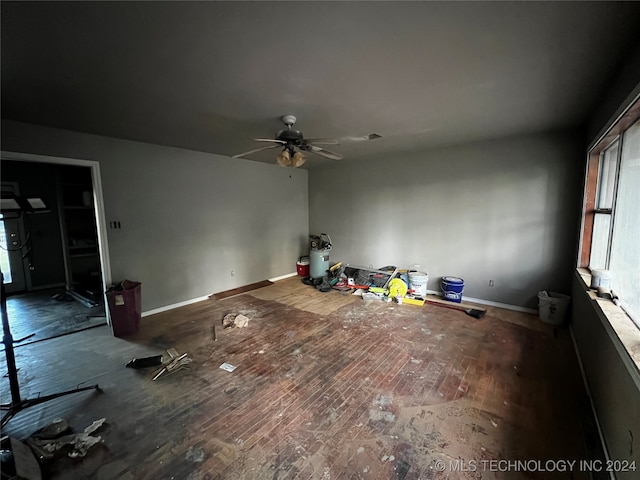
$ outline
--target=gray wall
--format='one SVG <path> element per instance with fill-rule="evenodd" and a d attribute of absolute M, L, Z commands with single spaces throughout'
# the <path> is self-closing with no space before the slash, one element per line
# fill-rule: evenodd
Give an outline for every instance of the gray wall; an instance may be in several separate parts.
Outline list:
<path fill-rule="evenodd" d="M 537 307 L 537 292 L 544 289 L 568 293 L 576 251 L 582 181 L 583 138 L 574 131 L 512 137 L 357 163 L 333 163 L 323 168 L 310 171 L 310 233 L 329 232 L 333 241 L 332 260 L 367 266 L 396 265 L 404 269 L 418 263 L 429 275 L 429 289 L 439 290 L 442 275 L 460 276 L 465 280 L 464 295 L 527 308 Z"/>
<path fill-rule="evenodd" d="M 141 281 L 143 310 L 151 310 L 296 271 L 296 259 L 304 252 L 308 241 L 308 196 L 306 171 L 209 154 L 30 125 L 17 122 L 2 121 L 2 150 L 99 161 L 107 221 L 121 221 L 122 230 L 108 229 L 108 243 L 113 281 L 127 279 Z"/>
<path fill-rule="evenodd" d="M 640 83 L 638 83 L 640 76 L 640 44 L 636 40 L 635 50 L 631 49 L 628 50 L 628 55 L 625 62 L 620 68 L 603 96 L 599 101 L 593 113 L 589 124 L 588 133 L 588 141 L 593 142 L 597 141 L 599 136 L 603 134 L 605 129 L 609 127 L 612 120 L 616 119 L 635 97 L 640 94 Z"/>
<path fill-rule="evenodd" d="M 619 340 L 609 334 L 610 328 L 605 328 L 606 321 L 587 294 L 585 285 L 577 273 L 573 278 L 572 309 L 573 322 L 572 329 L 579 352 L 592 400 L 611 460 L 635 461 L 636 466 L 640 465 L 640 449 L 638 442 L 640 435 L 640 393 L 626 364 L 622 360 L 620 351 L 624 352 Z M 636 479 L 638 474 L 637 472 L 621 472 L 617 474 L 617 479 Z M 634 376 L 638 377 L 637 370 Z"/>

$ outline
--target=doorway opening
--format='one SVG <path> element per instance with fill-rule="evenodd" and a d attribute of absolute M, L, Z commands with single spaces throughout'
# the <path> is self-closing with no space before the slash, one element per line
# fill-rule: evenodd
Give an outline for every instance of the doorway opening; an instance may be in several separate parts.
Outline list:
<path fill-rule="evenodd" d="M 2 152 L 3 192 L 7 189 L 7 182 L 12 183 L 21 194 L 42 196 L 52 208 L 44 214 L 22 215 L 18 218 L 1 217 L 0 225 L 0 263 L 8 292 L 7 306 L 14 337 L 26 344 L 109 323 L 104 293 L 110 281 L 110 275 L 105 238 L 106 231 L 98 162 L 20 154 L 11 154 Z"/>

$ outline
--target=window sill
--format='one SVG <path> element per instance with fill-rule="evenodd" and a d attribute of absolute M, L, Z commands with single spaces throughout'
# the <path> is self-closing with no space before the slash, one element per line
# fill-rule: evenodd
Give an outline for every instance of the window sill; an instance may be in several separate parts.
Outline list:
<path fill-rule="evenodd" d="M 590 289 L 591 280 L 591 276 L 588 270 L 583 268 L 577 268 L 577 275 L 582 279 L 586 293 L 590 298 L 597 312 L 620 354 L 622 359 L 627 365 L 631 372 L 635 371 L 634 379 L 636 383 L 640 383 L 640 331 L 638 327 L 622 308 L 614 304 L 612 300 L 598 297 L 594 291 Z"/>

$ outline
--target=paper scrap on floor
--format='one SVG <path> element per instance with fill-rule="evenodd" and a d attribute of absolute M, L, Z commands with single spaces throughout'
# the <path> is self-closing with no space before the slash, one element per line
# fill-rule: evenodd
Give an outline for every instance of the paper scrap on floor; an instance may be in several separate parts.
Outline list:
<path fill-rule="evenodd" d="M 225 362 L 218 368 L 220 368 L 228 372 L 233 372 L 237 367 Z"/>

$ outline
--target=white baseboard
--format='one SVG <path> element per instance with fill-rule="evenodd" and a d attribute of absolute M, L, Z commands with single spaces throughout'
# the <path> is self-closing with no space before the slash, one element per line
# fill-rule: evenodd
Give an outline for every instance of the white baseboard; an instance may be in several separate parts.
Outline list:
<path fill-rule="evenodd" d="M 268 279 L 269 281 L 274 282 L 295 276 L 297 275 L 297 271 L 293 273 L 287 274 L 280 276 Z"/>
<path fill-rule="evenodd" d="M 181 302 L 161 307 L 151 310 L 142 312 L 141 316 L 144 317 L 152 315 L 188 305 L 209 299 L 209 296 L 204 296 Z"/>
<path fill-rule="evenodd" d="M 521 312 L 537 314 L 539 310 L 524 307 L 469 297 L 464 296 L 463 300 L 474 303 L 502 308 Z M 141 316 L 143 317 L 152 315 L 195 303 L 209 299 L 209 296 L 205 296 L 161 307 L 148 311 L 142 312 Z M 273 282 L 297 276 L 297 272 L 292 273 L 268 279 L 269 281 Z M 427 293 L 439 296 L 442 296 L 442 292 L 428 290 Z"/>
<path fill-rule="evenodd" d="M 202 301 L 210 299 L 210 296 L 204 296 L 189 300 L 172 304 L 154 309 L 147 311 L 142 312 L 141 316 L 144 317 L 160 313 Z M 267 280 L 273 282 L 298 275 L 296 272 L 269 279 Z"/>
<path fill-rule="evenodd" d="M 463 300 L 468 302 L 491 306 L 516 311 L 527 313 L 538 314 L 538 310 L 514 305 L 480 299 L 475 298 L 466 296 L 463 296 Z M 442 292 L 430 290 L 428 290 L 427 293 L 439 296 L 443 296 Z"/>

